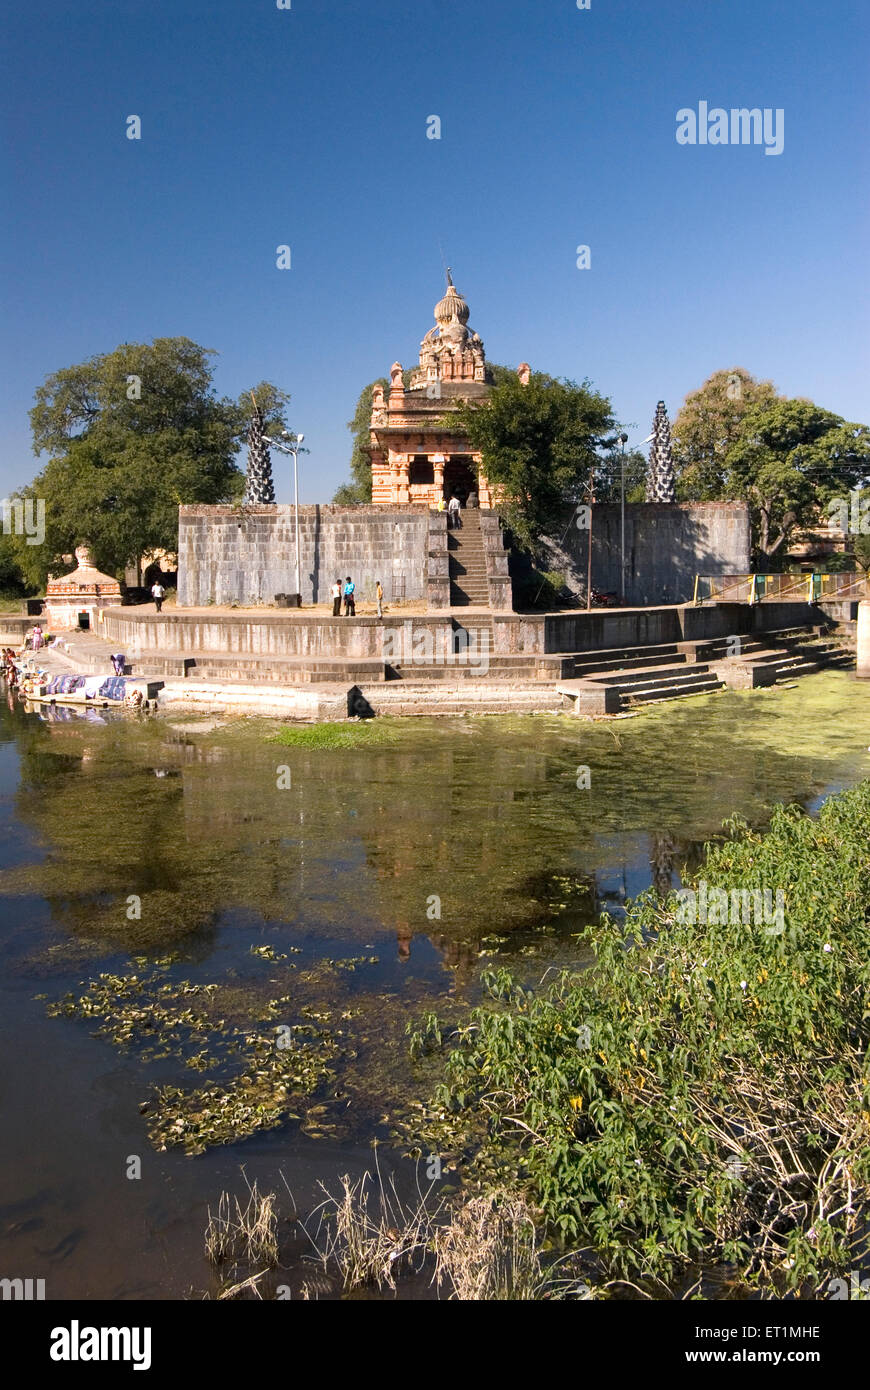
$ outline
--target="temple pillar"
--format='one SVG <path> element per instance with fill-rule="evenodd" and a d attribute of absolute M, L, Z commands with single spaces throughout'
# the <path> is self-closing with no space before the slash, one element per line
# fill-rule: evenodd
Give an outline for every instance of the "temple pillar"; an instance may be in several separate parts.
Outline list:
<path fill-rule="evenodd" d="M 436 506 L 438 498 L 442 496 L 444 484 L 444 465 L 446 460 L 444 455 L 440 452 L 427 456 L 433 467 L 433 501 Z"/>

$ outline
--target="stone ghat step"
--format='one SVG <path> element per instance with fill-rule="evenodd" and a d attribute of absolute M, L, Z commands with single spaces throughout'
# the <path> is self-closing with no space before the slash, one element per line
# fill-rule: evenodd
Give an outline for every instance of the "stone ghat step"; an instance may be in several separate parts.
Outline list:
<path fill-rule="evenodd" d="M 666 700 L 686 698 L 695 695 L 714 693 L 724 687 L 715 677 L 711 676 L 687 687 L 679 686 L 665 686 L 661 688 L 622 694 L 620 702 L 621 708 L 627 709 L 637 704 Z"/>
<path fill-rule="evenodd" d="M 629 679 L 606 682 L 612 688 L 617 688 L 621 696 L 640 694 L 645 692 L 666 689 L 682 689 L 711 682 L 718 687 L 724 683 L 705 666 L 692 666 L 684 668 L 660 668 L 654 676 L 650 673 L 642 679 Z"/>
<path fill-rule="evenodd" d="M 668 682 L 678 682 L 695 681 L 710 674 L 709 667 L 705 664 L 670 664 L 608 673 L 600 679 L 600 684 L 621 689 L 625 688 L 650 686 Z M 593 674 L 583 675 L 582 679 L 596 681 L 597 677 Z"/>
<path fill-rule="evenodd" d="M 193 658 L 181 652 L 156 652 L 130 663 L 134 671 L 167 677 L 193 680 L 283 684 L 288 685 L 338 681 L 348 683 L 383 681 L 385 677 L 385 664 L 382 658 L 345 658 L 256 656 L 202 653 Z"/>
<path fill-rule="evenodd" d="M 642 670 L 648 667 L 655 667 L 663 664 L 663 658 L 669 659 L 674 666 L 686 661 L 685 656 L 677 652 L 674 647 L 650 649 L 647 654 L 637 655 L 627 659 L 621 656 L 606 660 L 584 654 L 581 658 L 573 657 L 573 675 L 578 678 L 594 679 L 599 675 L 615 674 Z"/>
<path fill-rule="evenodd" d="M 544 665 L 538 666 L 533 660 L 519 661 L 513 665 L 499 663 L 491 657 L 486 664 L 486 670 L 482 670 L 478 660 L 473 655 L 467 664 L 449 663 L 428 666 L 392 664 L 388 666 L 387 683 L 432 682 L 448 683 L 452 681 L 471 682 L 484 679 L 490 682 L 508 682 L 516 680 L 536 681 L 554 683 L 559 677 L 558 667 Z"/>
<path fill-rule="evenodd" d="M 397 686 L 361 688 L 364 697 L 376 715 L 410 715 L 429 716 L 478 714 L 545 713 L 564 713 L 567 702 L 551 687 L 516 684 L 506 684 L 496 688 L 492 686 L 464 686 L 451 689 L 436 685 L 420 685 L 415 687 L 404 684 Z"/>

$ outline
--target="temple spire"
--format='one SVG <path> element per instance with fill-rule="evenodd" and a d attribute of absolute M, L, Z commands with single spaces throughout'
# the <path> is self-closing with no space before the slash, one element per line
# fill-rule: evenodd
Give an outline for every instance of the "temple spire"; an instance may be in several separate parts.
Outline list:
<path fill-rule="evenodd" d="M 658 401 L 653 424 L 653 440 L 650 448 L 646 487 L 646 502 L 651 503 L 674 503 L 676 499 L 674 466 L 669 421 L 664 401 Z"/>
<path fill-rule="evenodd" d="M 253 412 L 248 434 L 248 464 L 246 477 L 245 502 L 249 505 L 264 505 L 274 504 L 275 496 L 269 448 L 263 436 L 263 416 L 252 391 Z"/>

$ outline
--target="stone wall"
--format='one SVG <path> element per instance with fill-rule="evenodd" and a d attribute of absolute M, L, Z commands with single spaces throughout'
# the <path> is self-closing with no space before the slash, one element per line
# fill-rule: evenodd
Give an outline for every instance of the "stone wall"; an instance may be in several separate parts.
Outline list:
<path fill-rule="evenodd" d="M 295 592 L 295 534 L 293 505 L 248 508 L 241 512 L 226 506 L 181 506 L 179 517 L 178 604 L 182 607 L 237 604 L 245 606 L 274 603 L 276 594 Z M 306 505 L 299 508 L 300 575 L 303 604 L 326 602 L 333 579 L 352 575 L 360 598 L 373 599 L 376 580 L 381 579 L 387 601 L 402 597 L 409 599 L 425 597 L 429 511 L 416 507 Z"/>
<path fill-rule="evenodd" d="M 748 509 L 744 503 L 720 503 L 662 504 L 627 504 L 625 510 L 626 602 L 632 605 L 673 604 L 692 600 L 695 575 L 743 574 L 750 570 L 750 529 Z M 597 504 L 592 511 L 592 585 L 600 591 L 621 593 L 621 521 L 619 504 Z M 570 525 L 564 545 L 585 588 L 589 531 Z"/>
<path fill-rule="evenodd" d="M 752 605 L 739 603 L 691 605 L 628 610 L 596 609 L 556 615 L 493 615 L 493 650 L 496 655 L 521 654 L 573 653 L 610 650 L 759 633 L 826 622 L 826 616 L 817 606 L 796 602 L 771 602 Z"/>

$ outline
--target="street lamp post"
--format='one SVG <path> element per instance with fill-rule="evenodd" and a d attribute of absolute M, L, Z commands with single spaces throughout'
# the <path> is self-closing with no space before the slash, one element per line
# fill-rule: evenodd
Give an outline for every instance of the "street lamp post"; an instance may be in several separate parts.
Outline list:
<path fill-rule="evenodd" d="M 625 446 L 629 436 L 624 433 L 619 436 L 619 441 L 621 445 L 621 545 L 620 602 L 621 606 L 625 606 Z"/>
<path fill-rule="evenodd" d="M 304 440 L 304 434 L 295 435 L 294 443 L 290 444 L 264 436 L 265 442 L 286 455 L 292 455 L 294 460 L 294 500 L 295 522 L 295 591 L 301 607 L 300 553 L 299 532 L 298 481 L 298 449 Z M 282 440 L 286 441 L 292 438 L 288 431 L 282 431 Z"/>

